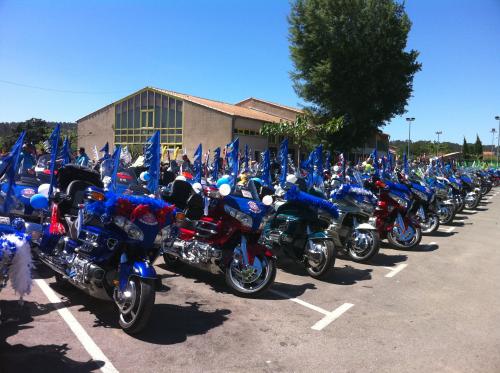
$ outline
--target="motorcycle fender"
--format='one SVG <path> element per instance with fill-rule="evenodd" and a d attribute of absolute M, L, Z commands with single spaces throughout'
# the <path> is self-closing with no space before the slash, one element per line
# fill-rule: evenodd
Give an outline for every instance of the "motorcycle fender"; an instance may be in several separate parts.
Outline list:
<path fill-rule="evenodd" d="M 307 239 L 310 240 L 314 240 L 318 239 L 322 240 L 324 239 L 328 239 L 330 238 L 328 234 L 324 232 L 320 231 L 318 232 L 313 232 L 308 235 Z"/>
<path fill-rule="evenodd" d="M 135 275 L 142 278 L 156 279 L 157 275 L 153 265 L 152 265 L 147 262 L 143 261 L 138 261 L 140 262 L 135 262 L 132 264 L 132 268 L 131 275 Z"/>
<path fill-rule="evenodd" d="M 414 226 L 416 228 L 420 228 L 420 224 L 418 220 L 413 217 L 409 217 L 407 215 L 404 219 L 405 224 L 410 224 Z"/>
<path fill-rule="evenodd" d="M 358 224 L 355 229 L 370 230 L 376 230 L 376 227 L 368 223 L 360 223 L 362 224 Z"/>

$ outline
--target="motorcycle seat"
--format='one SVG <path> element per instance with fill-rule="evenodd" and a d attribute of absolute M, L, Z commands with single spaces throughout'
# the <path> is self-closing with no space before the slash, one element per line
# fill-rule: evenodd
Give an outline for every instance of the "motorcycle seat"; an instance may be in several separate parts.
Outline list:
<path fill-rule="evenodd" d="M 64 215 L 76 216 L 78 213 L 78 205 L 83 203 L 85 198 L 85 190 L 89 187 L 95 185 L 92 183 L 87 181 L 81 180 L 76 180 L 71 182 L 68 186 L 66 190 L 66 194 L 68 197 L 68 199 L 63 200 L 59 205 L 60 212 Z"/>

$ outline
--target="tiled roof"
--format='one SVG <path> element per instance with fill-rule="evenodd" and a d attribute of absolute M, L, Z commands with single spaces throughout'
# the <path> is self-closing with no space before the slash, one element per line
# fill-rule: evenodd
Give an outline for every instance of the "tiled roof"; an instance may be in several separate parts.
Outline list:
<path fill-rule="evenodd" d="M 194 96 L 176 92 L 157 88 L 151 88 L 158 91 L 184 100 L 221 112 L 229 115 L 252 119 L 267 122 L 279 122 L 286 119 L 284 118 L 259 111 L 219 101 L 211 100 Z"/>
<path fill-rule="evenodd" d="M 250 97 L 237 103 L 234 105 L 239 105 L 245 102 L 252 100 L 268 104 L 274 106 L 286 109 L 297 113 L 301 113 L 304 111 L 301 109 L 297 108 L 280 104 L 265 100 L 253 97 Z"/>

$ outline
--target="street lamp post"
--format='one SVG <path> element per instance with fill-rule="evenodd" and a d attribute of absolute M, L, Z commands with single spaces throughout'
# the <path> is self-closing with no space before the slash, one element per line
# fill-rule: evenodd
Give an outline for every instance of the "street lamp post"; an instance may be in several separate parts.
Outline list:
<path fill-rule="evenodd" d="M 442 131 L 436 131 L 435 133 L 438 137 L 437 143 L 436 156 L 439 156 L 439 145 L 440 141 L 439 138 L 442 133 Z"/>
<path fill-rule="evenodd" d="M 416 119 L 413 117 L 407 117 L 406 120 L 407 121 L 409 126 L 408 139 L 408 144 L 407 155 L 408 161 L 410 158 L 410 150 L 411 132 L 411 123 Z"/>
<path fill-rule="evenodd" d="M 497 168 L 499 164 L 500 146 L 500 116 L 495 116 L 495 119 L 498 120 L 499 124 L 497 125 L 499 126 L 498 129 L 499 134 L 497 142 Z"/>
<path fill-rule="evenodd" d="M 492 134 L 492 146 L 491 150 L 492 156 L 491 160 L 493 163 L 493 157 L 495 153 L 495 149 L 494 144 L 496 129 L 494 128 L 493 127 L 490 131 Z"/>

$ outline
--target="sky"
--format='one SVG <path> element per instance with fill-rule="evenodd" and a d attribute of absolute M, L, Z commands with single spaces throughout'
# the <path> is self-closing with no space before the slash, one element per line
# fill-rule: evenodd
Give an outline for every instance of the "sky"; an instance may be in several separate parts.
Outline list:
<path fill-rule="evenodd" d="M 292 106 L 299 106 L 304 103 L 294 92 L 289 74 L 294 69 L 289 55 L 287 15 L 290 9 L 289 0 L 254 0 L 250 1 L 218 0 L 172 0 L 160 1 L 100 0 L 48 1 L 0 0 L 0 121 L 23 121 L 32 117 L 53 121 L 74 121 L 85 115 L 146 86 L 152 86 L 217 100 L 234 103 L 252 96 Z M 500 114 L 500 0 L 406 0 L 406 10 L 413 23 L 408 42 L 408 48 L 418 50 L 423 68 L 415 77 L 413 94 L 408 103 L 407 114 L 393 119 L 384 129 L 394 139 L 408 139 L 408 127 L 404 117 L 415 117 L 412 127 L 411 140 L 436 140 L 435 131 L 442 131 L 441 141 L 462 142 L 465 135 L 470 143 L 479 135 L 484 144 L 492 144 L 491 128 L 499 125 L 494 116 Z"/>

